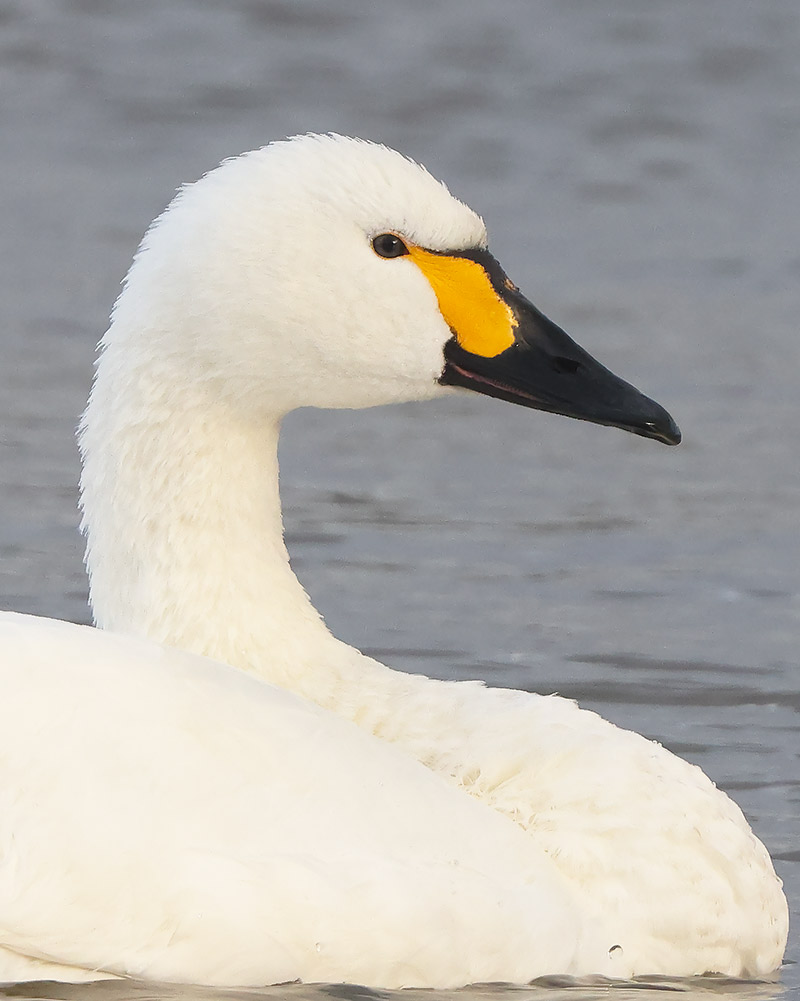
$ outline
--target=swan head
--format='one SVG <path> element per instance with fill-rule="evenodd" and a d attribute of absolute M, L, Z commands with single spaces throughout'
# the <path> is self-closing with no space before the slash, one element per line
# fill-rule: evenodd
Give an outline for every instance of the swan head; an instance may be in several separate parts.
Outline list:
<path fill-rule="evenodd" d="M 619 427 L 672 444 L 680 440 L 678 429 L 666 411 L 597 363 L 522 295 L 489 252 L 483 220 L 422 167 L 384 146 L 334 135 L 307 135 L 276 143 L 228 161 L 179 193 L 146 235 L 117 304 L 104 348 L 125 344 L 128 369 L 132 356 L 149 360 L 160 371 L 249 415 L 284 413 L 299 406 L 360 407 L 434 397 L 459 386 L 530 407 Z"/>

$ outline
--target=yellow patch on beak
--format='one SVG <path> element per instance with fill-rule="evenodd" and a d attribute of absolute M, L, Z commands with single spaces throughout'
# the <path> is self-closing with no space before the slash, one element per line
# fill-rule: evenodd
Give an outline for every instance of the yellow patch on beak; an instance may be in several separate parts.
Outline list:
<path fill-rule="evenodd" d="M 412 245 L 408 247 L 408 254 L 427 278 L 436 295 L 442 316 L 454 334 L 459 344 L 465 351 L 488 358 L 496 356 L 513 345 L 516 320 L 510 307 L 500 298 L 483 267 L 474 261 L 465 258 L 435 254 Z"/>

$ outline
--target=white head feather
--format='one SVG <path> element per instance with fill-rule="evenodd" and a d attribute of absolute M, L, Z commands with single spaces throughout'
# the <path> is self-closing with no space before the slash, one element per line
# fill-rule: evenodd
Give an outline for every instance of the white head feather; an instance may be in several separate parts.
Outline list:
<path fill-rule="evenodd" d="M 195 183 L 184 187 L 147 233 L 116 307 L 104 347 L 126 342 L 126 367 L 131 365 L 131 354 L 154 354 L 168 382 L 168 371 L 196 387 L 212 382 L 215 397 L 226 397 L 238 408 L 283 412 L 298 406 L 355 407 L 428 397 L 444 391 L 435 383 L 443 368 L 442 347 L 450 335 L 428 281 L 410 260 L 382 260 L 371 247 L 373 237 L 388 230 L 432 251 L 486 246 L 486 232 L 482 220 L 422 167 L 387 147 L 336 135 L 308 135 L 276 143 L 227 161 Z"/>

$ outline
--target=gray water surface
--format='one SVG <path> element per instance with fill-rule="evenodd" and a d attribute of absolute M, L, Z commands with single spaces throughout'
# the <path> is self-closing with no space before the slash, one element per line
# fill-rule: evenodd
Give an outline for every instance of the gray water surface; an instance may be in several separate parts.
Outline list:
<path fill-rule="evenodd" d="M 175 190 L 225 157 L 289 133 L 332 130 L 382 140 L 421 160 L 486 217 L 494 252 L 523 291 L 601 360 L 668 407 L 684 430 L 684 445 L 674 450 L 635 437 L 466 395 L 430 404 L 354 413 L 300 412 L 288 420 L 281 450 L 289 548 L 299 574 L 336 634 L 401 669 L 567 695 L 697 763 L 740 803 L 785 880 L 794 923 L 782 985 L 662 984 L 661 988 L 749 997 L 800 996 L 797 930 L 800 918 L 800 554 L 799 509 L 800 343 L 797 288 L 800 281 L 800 11 L 796 1 L 575 0 L 364 4 L 351 0 L 175 0 L 160 4 L 122 0 L 1 0 L 0 25 L 0 606 L 86 622 L 86 589 L 77 530 L 75 424 L 89 386 L 95 344 L 141 233 Z M 525 998 L 604 997 L 609 987 L 546 984 L 526 989 Z M 264 996 L 325 997 L 337 988 L 271 988 Z M 172 997 L 173 989 L 128 985 L 132 997 Z M 74 989 L 72 996 L 100 1001 L 106 987 Z"/>

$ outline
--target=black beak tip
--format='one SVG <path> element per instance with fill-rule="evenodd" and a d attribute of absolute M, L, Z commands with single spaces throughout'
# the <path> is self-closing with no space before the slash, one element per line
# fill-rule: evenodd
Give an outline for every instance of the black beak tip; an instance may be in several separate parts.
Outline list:
<path fill-rule="evenodd" d="M 668 445 L 674 446 L 680 444 L 682 437 L 681 431 L 672 417 L 664 410 L 658 421 L 648 421 L 643 424 L 641 433 L 645 436 L 662 442 Z"/>

